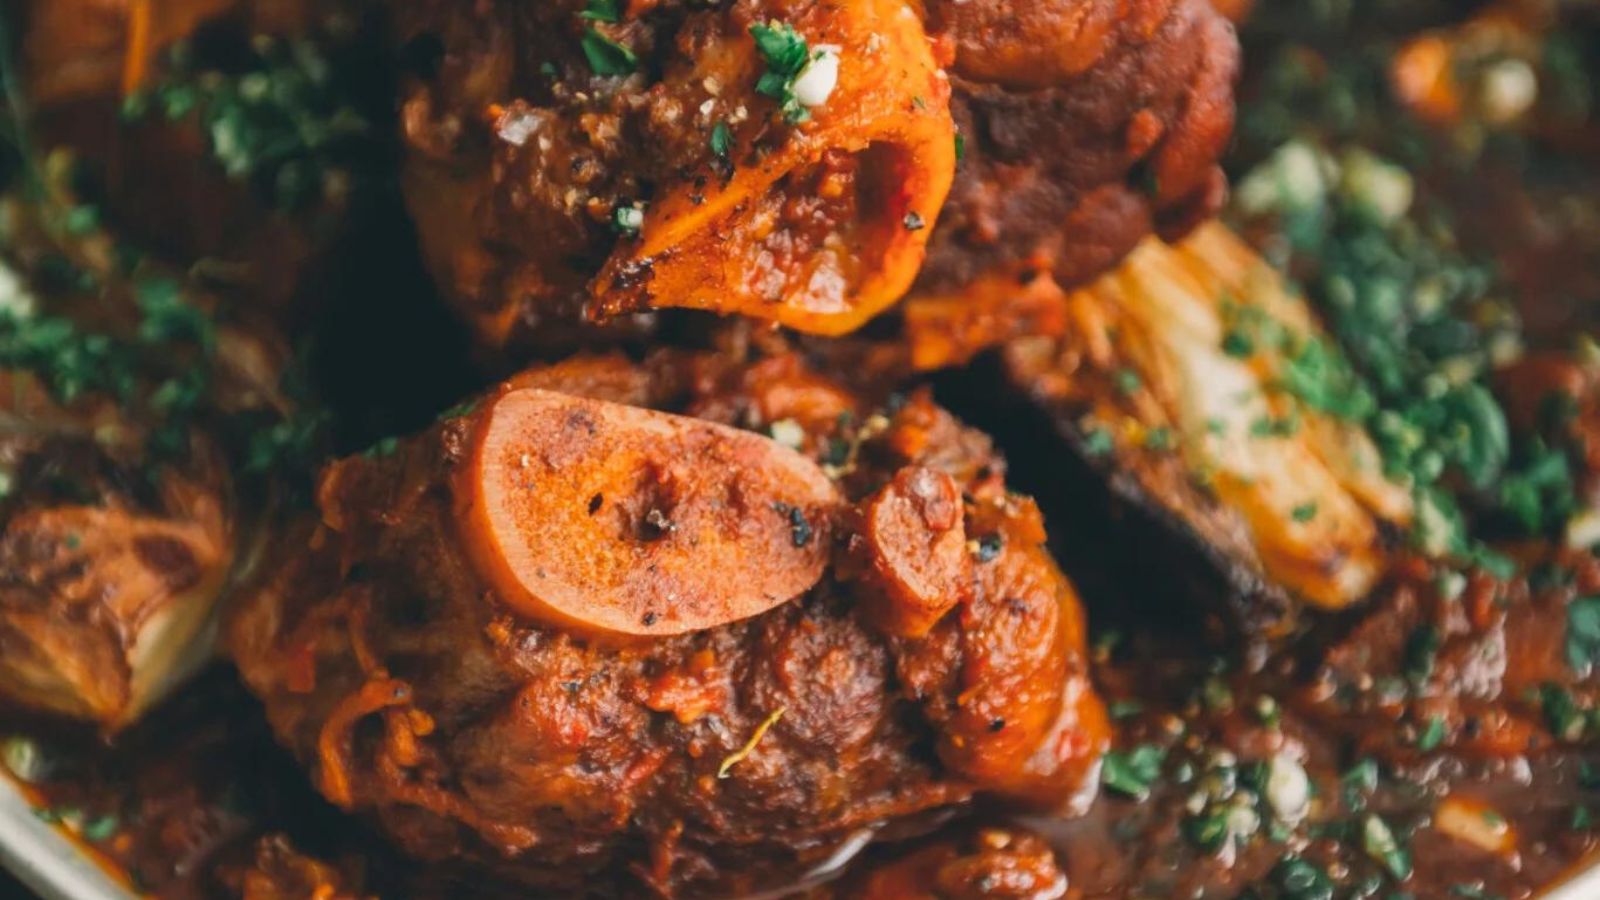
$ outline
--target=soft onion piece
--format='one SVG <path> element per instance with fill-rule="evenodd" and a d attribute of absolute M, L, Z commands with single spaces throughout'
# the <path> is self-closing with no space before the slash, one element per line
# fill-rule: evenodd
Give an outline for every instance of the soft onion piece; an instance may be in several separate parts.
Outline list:
<path fill-rule="evenodd" d="M 1065 299 L 1066 334 L 1060 339 L 1022 339 L 1006 349 L 1013 378 L 1027 383 L 1034 396 L 1059 411 L 1072 411 L 1082 432 L 1101 431 L 1116 468 L 1133 475 L 1145 499 L 1219 557 L 1257 572 L 1270 586 L 1321 609 L 1341 609 L 1365 597 L 1381 577 L 1388 557 L 1384 523 L 1404 524 L 1412 517 L 1410 493 L 1384 477 L 1376 448 L 1360 426 L 1321 411 L 1281 386 L 1290 363 L 1283 345 L 1261 339 L 1246 353 L 1225 345 L 1237 321 L 1261 321 L 1296 345 L 1325 338 L 1305 303 L 1290 292 L 1276 272 L 1222 224 L 1209 223 L 1176 247 L 1148 238 L 1118 269 Z"/>
<path fill-rule="evenodd" d="M 196 435 L 184 469 L 162 468 L 153 499 L 142 501 L 89 479 L 80 489 L 92 495 L 68 501 L 29 487 L 34 478 L 11 469 L 30 466 L 33 454 L 57 460 L 63 485 L 79 480 L 72 463 L 94 439 L 89 434 L 114 435 L 127 428 L 109 402 L 63 409 L 47 398 L 30 375 L 1 374 L 7 427 L 0 435 L 14 492 L 0 535 L 0 698 L 23 707 L 92 723 L 112 732 L 134 721 L 213 655 L 215 611 L 235 562 L 236 549 L 228 482 L 215 448 Z"/>

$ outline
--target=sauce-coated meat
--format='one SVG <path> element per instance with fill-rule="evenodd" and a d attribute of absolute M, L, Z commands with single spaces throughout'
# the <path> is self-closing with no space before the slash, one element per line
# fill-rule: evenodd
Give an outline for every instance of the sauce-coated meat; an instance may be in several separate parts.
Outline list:
<path fill-rule="evenodd" d="M 1081 616 L 1075 594 L 1044 551 L 1041 519 L 1031 501 L 1004 491 L 1001 463 L 984 440 L 919 394 L 886 407 L 869 403 L 781 356 L 750 364 L 670 353 L 642 367 L 614 358 L 582 358 L 520 376 L 501 391 L 565 391 L 633 411 L 607 428 L 658 427 L 641 405 L 768 432 L 773 454 L 795 448 L 835 483 L 843 501 L 786 503 L 738 517 L 754 530 L 730 538 L 714 571 L 683 571 L 681 588 L 723 598 L 759 585 L 772 548 L 752 517 L 777 512 L 795 550 L 820 543 L 834 561 L 813 587 L 755 616 L 744 604 L 710 606 L 722 618 L 687 633 L 589 638 L 523 616 L 463 545 L 459 480 L 494 394 L 414 437 L 335 464 L 321 484 L 322 521 L 287 543 L 288 558 L 245 603 L 231 626 L 234 656 L 278 734 L 309 766 L 319 790 L 340 807 L 367 812 L 406 850 L 424 859 L 466 861 L 477 875 L 540 887 L 742 891 L 781 885 L 885 825 L 989 795 L 1056 809 L 1080 798 L 1106 735 L 1105 716 L 1087 681 Z M 514 565 L 531 578 L 572 570 L 569 559 L 603 552 L 620 571 L 692 563 L 705 518 L 675 527 L 658 481 L 646 479 L 612 494 L 569 498 L 578 514 L 620 523 L 613 509 L 655 504 L 633 541 L 568 542 L 552 531 Z M 760 454 L 732 462 L 664 458 L 674 450 L 661 443 L 659 465 L 682 464 L 678 478 L 733 485 L 738 466 L 762 464 Z M 921 527 L 965 535 L 957 562 L 935 535 L 932 566 L 915 562 L 930 550 Z M 854 536 L 857 504 L 880 508 L 876 523 Z M 885 525 L 883 503 L 921 508 Z M 710 504 L 718 494 L 690 483 L 677 492 Z M 530 459 L 527 489 L 537 490 L 545 462 Z M 767 505 L 760 482 L 750 481 L 746 498 Z M 615 598 L 601 591 L 583 602 L 608 609 Z"/>

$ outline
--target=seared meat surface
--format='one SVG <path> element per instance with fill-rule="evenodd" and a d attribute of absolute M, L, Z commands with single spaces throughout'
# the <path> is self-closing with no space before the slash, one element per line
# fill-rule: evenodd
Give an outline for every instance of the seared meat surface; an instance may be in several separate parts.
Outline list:
<path fill-rule="evenodd" d="M 783 354 L 752 363 L 668 352 L 638 366 L 616 357 L 581 358 L 525 373 L 419 435 L 334 464 L 320 485 L 321 521 L 286 543 L 288 558 L 240 608 L 230 627 L 233 654 L 281 739 L 307 763 L 320 790 L 339 806 L 371 814 L 406 850 L 425 859 L 467 861 L 475 874 L 553 890 L 747 891 L 784 884 L 885 824 L 954 806 L 982 793 L 1055 809 L 1082 795 L 1107 731 L 1104 714 L 1087 681 L 1081 611 L 1072 589 L 1044 552 L 1042 523 L 1032 502 L 1004 490 L 1003 465 L 983 436 L 963 427 L 922 393 L 893 403 L 850 393 Z M 599 416 L 630 433 L 668 429 L 638 477 L 612 479 L 605 493 L 572 488 L 616 473 L 612 462 L 589 459 L 587 433 L 615 439 Z M 622 581 L 550 611 L 574 566 L 620 567 Z M 553 408 L 573 426 L 559 442 L 499 443 L 504 430 Z M 766 583 L 790 561 L 804 577 L 755 613 L 727 599 Z M 570 510 L 541 501 L 509 512 L 480 486 L 511 475 L 514 491 L 552 491 Z M 817 473 L 824 491 L 770 481 L 776 468 Z M 611 617 L 646 594 L 654 599 L 624 634 Z M 491 559 L 463 535 L 493 535 Z M 612 536 L 601 542 L 568 539 L 594 527 Z M 694 428 L 703 449 L 676 456 Z M 772 440 L 722 427 L 764 430 Z M 728 555 L 702 553 L 724 540 Z"/>
<path fill-rule="evenodd" d="M 675 305 L 746 314 L 826 335 L 848 332 L 912 289 L 915 296 L 964 302 L 974 281 L 988 276 L 1012 284 L 1043 274 L 1070 286 L 1111 266 L 1150 231 L 1179 236 L 1221 205 L 1225 183 L 1215 163 L 1230 132 L 1237 49 L 1231 26 L 1203 0 L 1101 0 L 1045 3 L 741 2 L 712 9 L 687 3 L 623 4 L 616 17 L 590 15 L 579 1 L 526 5 L 436 0 L 397 11 L 402 54 L 417 61 L 403 100 L 407 195 L 435 276 L 484 341 L 492 347 L 557 347 L 583 319 Z M 786 47 L 839 74 L 806 83 L 771 53 Z"/>
<path fill-rule="evenodd" d="M 953 43 L 952 110 L 963 139 L 963 159 L 914 293 L 934 296 L 963 291 L 982 276 L 1002 271 L 1025 284 L 1037 275 L 1046 275 L 1071 288 L 1113 266 L 1148 233 L 1174 240 L 1219 209 L 1227 188 L 1217 161 L 1231 133 L 1238 51 L 1232 27 L 1206 3 L 1193 0 L 1061 0 L 1029 3 L 934 0 L 924 3 L 927 30 L 936 42 Z"/>

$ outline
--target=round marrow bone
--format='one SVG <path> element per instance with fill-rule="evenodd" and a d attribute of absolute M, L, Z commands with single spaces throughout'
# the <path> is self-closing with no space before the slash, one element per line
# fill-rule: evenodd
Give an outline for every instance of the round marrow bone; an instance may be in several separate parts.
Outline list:
<path fill-rule="evenodd" d="M 531 388 L 506 391 L 486 404 L 472 425 L 467 463 L 454 485 L 459 522 L 471 560 L 508 605 L 524 615 L 579 632 L 660 636 L 706 629 L 760 614 L 805 592 L 821 578 L 832 546 L 831 519 L 841 500 L 834 485 L 812 461 L 760 435 L 686 417 Z"/>
<path fill-rule="evenodd" d="M 677 305 L 770 319 L 800 331 L 829 335 L 849 333 L 897 300 L 909 289 L 922 263 L 930 232 L 956 172 L 955 131 L 949 108 L 950 84 L 936 63 L 920 21 L 901 0 L 865 0 L 852 4 L 775 4 L 813 48 L 836 47 L 837 83 L 826 103 L 775 150 L 736 146 L 731 174 L 725 179 L 694 178 L 662 186 L 636 243 L 623 242 L 591 285 L 601 315 Z M 756 84 L 764 66 L 749 39 L 741 36 L 738 74 L 706 65 L 722 62 L 722 53 L 697 62 L 692 82 L 711 75 L 732 84 Z"/>

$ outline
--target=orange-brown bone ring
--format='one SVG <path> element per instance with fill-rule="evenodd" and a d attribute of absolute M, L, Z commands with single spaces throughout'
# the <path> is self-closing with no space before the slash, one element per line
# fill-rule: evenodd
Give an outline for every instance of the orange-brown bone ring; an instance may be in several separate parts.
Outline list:
<path fill-rule="evenodd" d="M 838 82 L 829 99 L 775 151 L 755 151 L 735 135 L 734 172 L 723 182 L 695 179 L 665 188 L 648 209 L 639 241 L 620 246 L 591 285 L 600 315 L 673 305 L 771 319 L 797 330 L 831 336 L 850 332 L 904 295 L 921 267 L 928 238 L 955 171 L 955 131 L 949 108 L 950 85 L 934 59 L 921 24 L 901 0 L 866 0 L 852 4 L 798 4 L 788 21 L 815 47 L 841 47 Z M 764 66 L 747 37 L 742 48 L 746 71 L 731 82 L 754 83 Z"/>
<path fill-rule="evenodd" d="M 757 434 L 686 417 L 531 388 L 502 392 L 475 415 L 468 459 L 454 486 L 464 545 L 481 573 L 513 610 L 561 627 L 589 634 L 668 635 L 706 629 L 759 614 L 808 590 L 822 575 L 831 545 L 831 523 L 840 501 L 835 487 L 814 462 Z"/>

